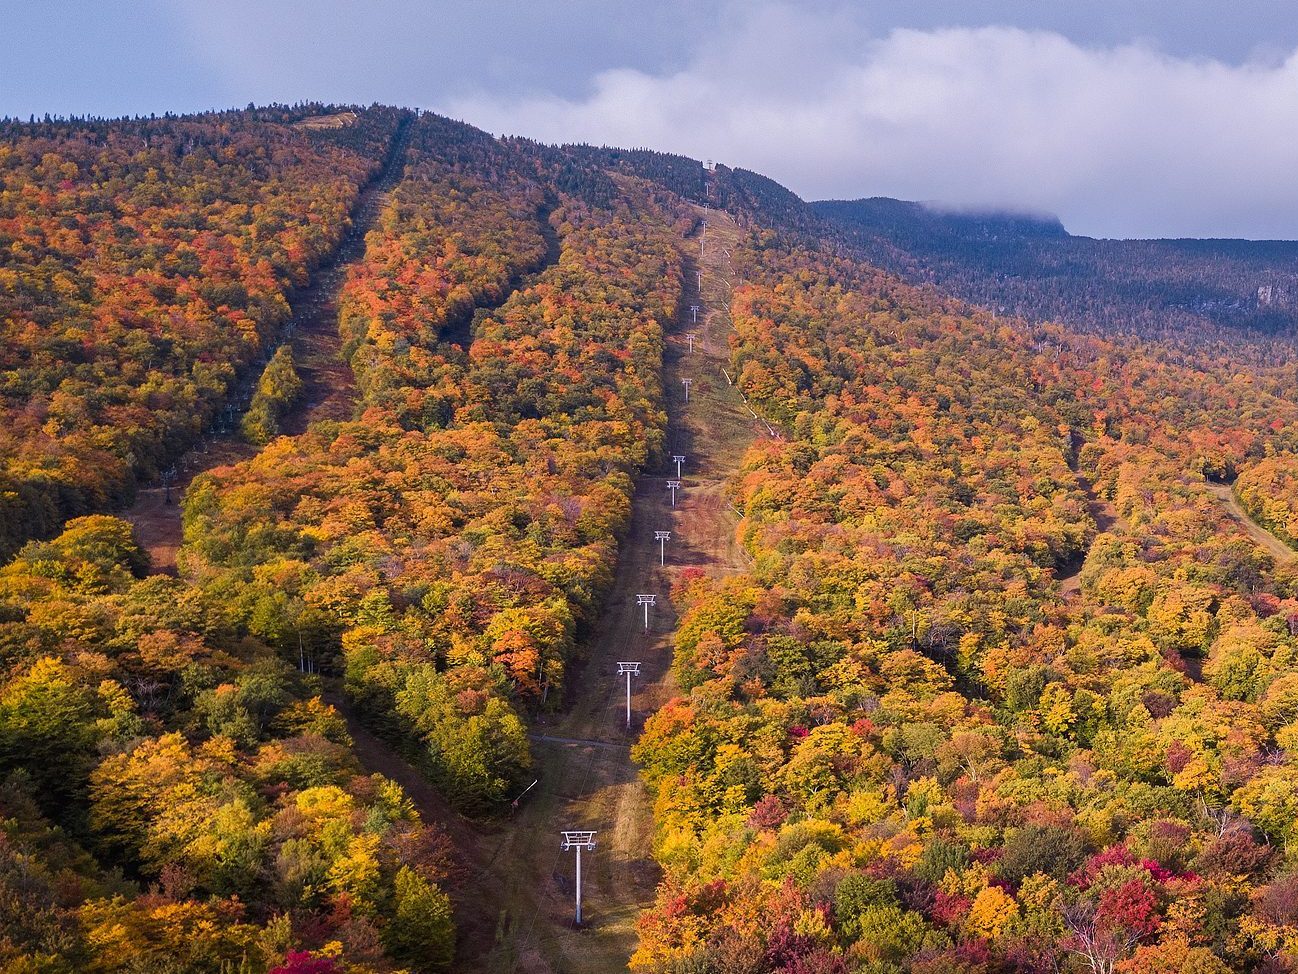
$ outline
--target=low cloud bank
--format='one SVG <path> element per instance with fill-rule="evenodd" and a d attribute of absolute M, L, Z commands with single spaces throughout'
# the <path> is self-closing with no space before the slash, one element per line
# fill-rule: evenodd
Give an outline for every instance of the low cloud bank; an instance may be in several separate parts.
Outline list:
<path fill-rule="evenodd" d="M 871 38 L 848 14 L 768 6 L 708 40 L 685 68 L 661 75 L 628 68 L 601 72 L 584 97 L 471 95 L 439 108 L 496 132 L 523 134 L 548 141 L 577 141 L 658 148 L 754 169 L 785 183 L 808 199 L 881 195 L 936 201 L 959 207 L 999 207 L 1059 214 L 1071 231 L 1106 236 L 1232 236 L 1298 238 L 1298 52 L 1272 63 L 1236 65 L 1168 56 L 1141 44 L 1105 48 L 1082 46 L 1056 33 L 1003 27 L 897 31 Z"/>

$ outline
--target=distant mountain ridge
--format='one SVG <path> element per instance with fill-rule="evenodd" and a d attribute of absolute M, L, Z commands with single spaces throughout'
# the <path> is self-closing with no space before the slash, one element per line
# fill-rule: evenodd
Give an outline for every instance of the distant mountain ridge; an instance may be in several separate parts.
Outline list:
<path fill-rule="evenodd" d="M 967 239 L 991 240 L 1037 238 L 1065 238 L 1071 236 L 1057 216 L 1049 215 L 1036 215 L 1005 210 L 960 210 L 944 208 L 937 205 L 884 197 L 872 197 L 853 201 L 829 200 L 810 204 L 814 211 L 832 220 L 849 220 L 864 225 L 871 224 L 898 234 L 912 234 L 921 233 Z"/>
<path fill-rule="evenodd" d="M 1105 333 L 1224 340 L 1241 328 L 1259 337 L 1293 337 L 1298 324 L 1298 242 L 1218 239 L 1109 240 L 1070 235 L 1057 218 L 1008 213 L 949 212 L 919 203 L 878 197 L 851 201 L 819 201 L 807 205 L 827 226 L 831 235 L 867 259 L 914 282 L 929 283 L 975 304 L 1033 320 L 1054 320 Z"/>

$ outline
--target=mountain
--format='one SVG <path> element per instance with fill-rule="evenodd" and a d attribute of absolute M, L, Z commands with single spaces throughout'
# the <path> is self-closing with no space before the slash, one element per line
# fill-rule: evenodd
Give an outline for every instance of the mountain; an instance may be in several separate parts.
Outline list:
<path fill-rule="evenodd" d="M 1240 329 L 1258 336 L 1293 336 L 1298 317 L 1298 243 L 1291 241 L 1202 240 L 1109 240 L 1069 235 L 1057 219 L 1000 213 L 957 213 L 885 197 L 858 200 L 816 202 L 810 207 L 866 258 L 914 282 L 927 282 L 994 311 L 1038 321 L 1057 320 L 1104 334 L 1126 334 L 1198 341 L 1230 341 L 1232 333 Z"/>
<path fill-rule="evenodd" d="M 964 212 L 883 197 L 875 197 L 853 201 L 824 201 L 811 204 L 814 210 L 824 216 L 916 246 L 923 246 L 926 241 L 936 244 L 938 240 L 971 242 L 1018 241 L 1040 238 L 1066 238 L 1070 236 L 1056 217 L 996 212 Z"/>
<path fill-rule="evenodd" d="M 190 974 L 436 974 L 447 971 L 665 974 L 990 974 L 1293 971 L 1298 962 L 1298 368 L 1293 351 L 1292 242 L 1088 240 L 1039 215 L 955 213 L 897 200 L 809 203 L 761 174 L 665 153 L 501 138 L 426 111 L 308 104 L 164 118 L 0 124 L 0 727 L 0 971 Z"/>

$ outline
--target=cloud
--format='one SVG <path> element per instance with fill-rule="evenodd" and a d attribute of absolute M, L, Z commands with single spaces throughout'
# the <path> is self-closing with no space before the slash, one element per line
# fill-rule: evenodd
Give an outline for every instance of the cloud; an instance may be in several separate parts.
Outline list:
<path fill-rule="evenodd" d="M 754 169 L 785 183 L 807 198 L 889 195 L 969 207 L 1005 207 L 1058 213 L 1073 231 L 1112 236 L 1209 236 L 1298 237 L 1298 55 L 1262 63 L 1235 64 L 1166 55 L 1146 45 L 1087 46 L 1052 32 L 998 27 L 893 31 L 873 38 L 847 13 L 775 5 L 747 11 L 734 29 L 710 37 L 678 71 L 612 70 L 601 71 L 583 96 L 477 94 L 452 100 L 441 109 L 496 132 L 523 134 L 549 141 L 577 141 L 658 148 Z"/>

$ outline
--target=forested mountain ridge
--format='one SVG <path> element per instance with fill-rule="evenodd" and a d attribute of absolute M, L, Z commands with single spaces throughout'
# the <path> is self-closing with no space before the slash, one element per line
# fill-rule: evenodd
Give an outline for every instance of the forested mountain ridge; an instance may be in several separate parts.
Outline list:
<path fill-rule="evenodd" d="M 618 564 L 657 564 L 630 525 L 672 523 L 655 614 L 674 627 L 672 670 L 632 752 L 653 797 L 653 855 L 662 874 L 641 921 L 632 970 L 683 973 L 1290 971 L 1298 960 L 1298 868 L 1292 863 L 1298 746 L 1298 568 L 1257 544 L 1216 496 L 1234 480 L 1240 503 L 1279 538 L 1297 538 L 1298 401 L 1291 334 L 1231 310 L 1144 298 L 1176 281 L 1189 296 L 1237 290 L 1293 245 L 1157 242 L 1130 269 L 1107 243 L 1068 237 L 1056 222 L 933 215 L 911 205 L 878 202 L 848 223 L 760 175 L 645 150 L 543 145 L 390 109 L 326 109 L 320 105 L 136 122 L 51 122 L 8 126 L 1 169 L 13 511 L 61 498 L 32 527 L 5 514 L 5 538 L 49 532 L 70 515 L 110 510 L 145 475 L 182 447 L 265 352 L 293 289 L 335 248 L 358 192 L 406 125 L 395 183 L 339 289 L 337 335 L 351 377 L 341 408 L 196 479 L 185 496 L 180 577 L 154 575 L 128 524 L 98 512 L 23 546 L 0 572 L 0 971 L 246 971 L 252 974 L 559 969 L 539 927 L 559 922 L 572 893 L 554 833 L 515 835 L 507 848 L 536 860 L 523 914 L 476 915 L 494 835 L 545 768 L 536 758 L 541 723 L 577 702 L 590 715 L 610 709 L 575 677 L 599 631 L 601 660 L 643 650 L 637 611 L 596 627 Z M 659 477 L 690 408 L 670 368 L 711 369 L 694 341 L 723 341 L 724 372 L 696 374 L 695 390 L 722 389 L 757 436 L 719 439 L 733 512 L 693 507 L 690 467 L 670 508 Z M 362 717 L 477 825 L 366 771 L 345 721 Z M 709 574 L 688 561 L 705 516 L 736 526 L 735 561 Z M 575 964 L 604 962 L 614 918 L 563 933 Z M 1026 267 L 1013 314 L 992 299 L 998 252 Z M 257 386 L 291 411 L 293 361 L 275 356 Z M 556 831 L 608 804 L 536 786 L 564 811 Z M 634 774 L 618 741 L 548 739 L 613 755 L 600 765 Z M 248 302 L 219 301 L 205 287 L 244 288 Z M 1044 268 L 1068 269 L 1048 303 Z M 209 387 L 190 380 L 206 367 L 222 376 Z"/>
<path fill-rule="evenodd" d="M 1208 240 L 1109 240 L 1069 235 L 1057 219 L 990 213 L 957 213 L 887 198 L 811 203 L 811 210 L 824 219 L 869 261 L 915 282 L 929 282 L 964 299 L 1001 313 L 1042 321 L 1059 321 L 1103 333 L 1187 340 L 1228 342 L 1239 329 L 1258 342 L 1277 335 L 1291 340 L 1298 318 L 1298 243 L 1290 241 Z"/>

